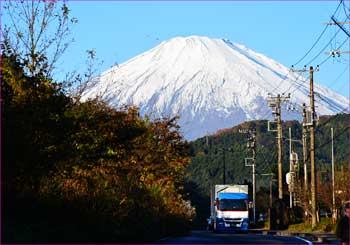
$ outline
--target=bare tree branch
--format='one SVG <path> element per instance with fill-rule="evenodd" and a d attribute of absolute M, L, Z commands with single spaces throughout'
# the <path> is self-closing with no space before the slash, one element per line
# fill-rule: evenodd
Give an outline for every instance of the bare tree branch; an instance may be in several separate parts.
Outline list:
<path fill-rule="evenodd" d="M 67 49 L 72 40 L 68 38 L 72 27 L 77 22 L 75 18 L 70 19 L 69 15 L 70 11 L 65 2 L 60 2 L 56 0 L 49 1 L 41 0 L 29 0 L 25 1 L 13 0 L 6 0 L 4 9 L 10 20 L 11 24 L 5 28 L 3 35 L 7 38 L 8 44 L 12 46 L 11 48 L 23 61 L 26 66 L 27 72 L 32 76 L 41 74 L 50 79 L 55 68 L 55 64 Z"/>

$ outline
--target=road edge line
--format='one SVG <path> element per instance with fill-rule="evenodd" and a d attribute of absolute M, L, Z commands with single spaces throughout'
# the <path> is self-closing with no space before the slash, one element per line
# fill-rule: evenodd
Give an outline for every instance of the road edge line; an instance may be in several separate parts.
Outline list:
<path fill-rule="evenodd" d="M 169 239 L 171 237 L 169 236 L 165 237 L 164 237 L 158 240 L 159 241 L 165 241 Z"/>
<path fill-rule="evenodd" d="M 310 241 L 300 237 L 296 236 L 294 236 L 294 237 L 307 243 L 308 244 L 312 245 L 313 243 Z"/>

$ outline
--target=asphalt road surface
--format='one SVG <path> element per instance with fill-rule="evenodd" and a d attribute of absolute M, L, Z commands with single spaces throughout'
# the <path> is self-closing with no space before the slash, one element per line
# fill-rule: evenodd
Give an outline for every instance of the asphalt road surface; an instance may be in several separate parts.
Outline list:
<path fill-rule="evenodd" d="M 295 237 L 291 236 L 282 236 L 266 235 L 250 233 L 246 234 L 232 233 L 221 233 L 217 234 L 210 231 L 192 231 L 190 235 L 186 236 L 176 237 L 170 237 L 162 239 L 156 243 L 163 244 L 308 244 L 308 242 L 300 238 Z"/>

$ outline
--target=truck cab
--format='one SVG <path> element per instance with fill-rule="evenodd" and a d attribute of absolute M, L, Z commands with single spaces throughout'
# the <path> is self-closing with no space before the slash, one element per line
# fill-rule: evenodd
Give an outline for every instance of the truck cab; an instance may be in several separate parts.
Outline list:
<path fill-rule="evenodd" d="M 242 185 L 216 185 L 212 191 L 212 202 L 211 215 L 208 221 L 208 225 L 214 232 L 227 231 L 248 231 L 249 227 L 249 211 L 248 204 L 249 206 L 248 197 L 248 186 Z"/>

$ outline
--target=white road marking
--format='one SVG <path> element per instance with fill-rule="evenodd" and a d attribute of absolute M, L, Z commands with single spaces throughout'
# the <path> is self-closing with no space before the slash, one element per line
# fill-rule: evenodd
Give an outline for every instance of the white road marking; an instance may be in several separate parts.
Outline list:
<path fill-rule="evenodd" d="M 294 237 L 298 239 L 299 239 L 307 243 L 308 244 L 312 245 L 313 243 L 310 241 L 297 236 Z"/>

